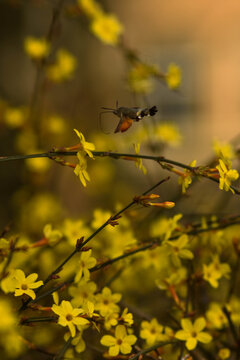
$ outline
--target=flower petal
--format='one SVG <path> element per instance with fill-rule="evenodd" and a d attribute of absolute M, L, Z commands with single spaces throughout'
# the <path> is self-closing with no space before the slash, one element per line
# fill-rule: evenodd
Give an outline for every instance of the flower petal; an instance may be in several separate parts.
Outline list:
<path fill-rule="evenodd" d="M 209 334 L 205 332 L 200 332 L 197 336 L 197 340 L 203 343 L 207 343 L 211 342 L 212 338 L 213 337 Z"/>
<path fill-rule="evenodd" d="M 62 316 L 62 311 L 61 307 L 54 304 L 51 309 L 52 309 L 53 312 L 60 316 L 61 314 Z"/>
<path fill-rule="evenodd" d="M 24 291 L 21 289 L 16 289 L 14 295 L 15 296 L 20 296 L 24 294 Z"/>
<path fill-rule="evenodd" d="M 71 303 L 68 301 L 63 300 L 61 303 L 61 306 L 63 310 L 65 313 L 69 313 L 72 314 L 73 309 Z"/>
<path fill-rule="evenodd" d="M 126 329 L 124 325 L 118 325 L 115 330 L 115 335 L 117 339 L 121 339 L 125 338 L 126 334 Z"/>
<path fill-rule="evenodd" d="M 116 340 L 113 336 L 109 335 L 105 335 L 101 338 L 100 342 L 102 345 L 107 346 L 109 347 L 114 345 L 116 344 Z"/>
<path fill-rule="evenodd" d="M 68 325 L 69 329 L 71 333 L 72 338 L 73 337 L 75 337 L 76 333 L 76 329 L 72 322 L 68 323 Z"/>
<path fill-rule="evenodd" d="M 113 345 L 115 346 L 111 346 L 109 349 L 109 355 L 112 356 L 117 356 L 119 353 L 119 345 Z"/>
<path fill-rule="evenodd" d="M 81 317 L 77 317 L 73 319 L 72 322 L 77 325 L 85 325 L 89 323 L 90 322 L 86 319 Z"/>
<path fill-rule="evenodd" d="M 83 313 L 83 309 L 79 308 L 74 308 L 76 309 L 73 309 L 71 313 L 73 315 L 71 316 L 77 317 L 78 315 Z"/>
<path fill-rule="evenodd" d="M 193 350 L 197 345 L 197 339 L 192 337 L 188 339 L 186 343 L 186 346 L 188 350 Z"/>
<path fill-rule="evenodd" d="M 14 277 L 20 282 L 21 282 L 21 283 L 25 281 L 25 276 L 24 272 L 20 269 L 16 269 L 14 273 Z"/>
<path fill-rule="evenodd" d="M 29 288 L 33 289 L 36 288 L 41 287 L 39 286 L 43 285 L 43 281 L 39 281 L 31 284 L 29 284 Z"/>
<path fill-rule="evenodd" d="M 34 300 L 36 297 L 36 295 L 34 291 L 29 289 L 23 292 L 25 293 L 25 294 L 29 296 Z"/>
<path fill-rule="evenodd" d="M 90 250 L 82 252 L 80 258 L 81 260 L 86 261 L 89 257 L 90 259 L 92 251 L 90 248 Z"/>
<path fill-rule="evenodd" d="M 193 326 L 196 333 L 199 333 L 206 325 L 206 320 L 202 317 L 199 318 L 194 321 L 194 322 Z"/>
<path fill-rule="evenodd" d="M 131 345 L 132 345 L 137 341 L 137 337 L 134 335 L 128 335 L 124 338 L 124 342 L 126 342 Z"/>
<path fill-rule="evenodd" d="M 25 282 L 28 284 L 34 283 L 38 277 L 38 274 L 37 273 L 34 273 L 30 274 L 30 275 L 26 277 Z"/>
<path fill-rule="evenodd" d="M 192 332 L 193 330 L 193 326 L 191 321 L 187 318 L 183 318 L 182 320 L 181 318 L 181 324 L 183 329 L 189 332 Z"/>
<path fill-rule="evenodd" d="M 184 330 L 180 330 L 175 334 L 175 338 L 179 339 L 180 340 L 187 340 L 189 337 L 189 332 L 187 332 Z"/>
<path fill-rule="evenodd" d="M 127 354 L 131 353 L 132 348 L 128 343 L 124 342 L 120 345 L 120 350 L 122 354 Z"/>

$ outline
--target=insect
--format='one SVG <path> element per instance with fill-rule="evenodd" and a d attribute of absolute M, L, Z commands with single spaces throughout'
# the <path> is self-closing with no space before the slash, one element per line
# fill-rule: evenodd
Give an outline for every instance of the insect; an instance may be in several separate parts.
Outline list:
<path fill-rule="evenodd" d="M 128 130 L 132 125 L 133 121 L 137 122 L 146 116 L 154 116 L 157 112 L 158 111 L 156 106 L 154 106 L 150 108 L 146 108 L 132 107 L 133 108 L 125 107 L 118 107 L 118 102 L 116 103 L 116 107 L 115 109 L 103 107 L 101 108 L 107 111 L 101 111 L 100 115 L 100 117 L 102 113 L 106 113 L 110 112 L 114 114 L 120 118 L 119 122 L 114 132 L 114 133 L 118 133 L 119 131 L 124 132 Z M 101 121 L 101 116 L 100 119 Z"/>

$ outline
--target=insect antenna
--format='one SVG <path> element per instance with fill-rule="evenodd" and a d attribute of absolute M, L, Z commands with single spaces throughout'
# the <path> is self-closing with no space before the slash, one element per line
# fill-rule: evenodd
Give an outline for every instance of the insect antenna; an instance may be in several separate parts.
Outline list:
<path fill-rule="evenodd" d="M 102 114 L 107 113 L 113 112 L 112 111 L 112 109 L 104 108 L 102 109 L 109 109 L 106 111 L 101 111 L 99 114 L 99 127 L 100 131 L 107 135 L 111 133 L 110 132 L 106 132 L 103 130 L 102 121 Z"/>
<path fill-rule="evenodd" d="M 102 109 L 109 110 L 111 112 L 117 110 L 115 109 L 105 107 L 101 107 Z"/>

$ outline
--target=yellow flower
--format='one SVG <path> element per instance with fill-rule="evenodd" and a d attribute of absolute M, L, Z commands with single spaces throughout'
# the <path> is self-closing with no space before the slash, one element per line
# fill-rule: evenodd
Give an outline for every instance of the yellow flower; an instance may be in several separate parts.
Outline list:
<path fill-rule="evenodd" d="M 48 158 L 44 158 L 35 158 L 25 159 L 25 163 L 28 169 L 33 172 L 38 173 L 46 173 L 49 169 L 51 167 L 51 163 L 50 163 Z M 42 151 L 38 149 L 33 150 L 32 148 L 32 152 L 35 153 L 41 153 Z"/>
<path fill-rule="evenodd" d="M 131 326 L 133 323 L 133 315 L 132 313 L 128 313 L 128 308 L 125 308 L 123 311 L 122 316 L 121 314 L 121 319 L 123 320 L 126 325 Z"/>
<path fill-rule="evenodd" d="M 218 271 L 215 270 L 213 264 L 208 264 L 210 265 L 203 264 L 203 276 L 204 280 L 206 280 L 212 287 L 217 288 L 219 284 L 218 281 L 221 277 L 221 276 Z"/>
<path fill-rule="evenodd" d="M 81 149 L 87 153 L 89 157 L 93 158 L 92 150 L 93 152 L 95 149 L 95 145 L 93 143 L 87 142 L 86 143 L 84 135 L 80 132 L 78 130 L 74 129 L 75 133 L 76 133 L 80 140 Z"/>
<path fill-rule="evenodd" d="M 240 326 L 240 299 L 235 296 L 233 296 L 230 301 L 229 306 L 230 307 L 228 307 L 231 314 L 231 318 L 234 324 L 238 327 Z"/>
<path fill-rule="evenodd" d="M 0 326 L 0 334 L 5 333 L 8 331 L 12 331 L 14 326 L 17 325 L 17 319 L 13 309 L 12 310 L 11 304 L 9 301 L 9 300 L 3 298 L 1 299 L 0 300 L 0 319 L 1 317 Z"/>
<path fill-rule="evenodd" d="M 47 69 L 47 75 L 49 79 L 53 81 L 58 82 L 64 81 L 72 78 L 77 66 L 77 61 L 76 59 L 71 53 L 64 49 L 59 49 L 56 55 L 56 62 L 53 64 L 48 66 Z"/>
<path fill-rule="evenodd" d="M 90 269 L 96 265 L 96 259 L 93 257 L 91 257 L 92 250 L 91 249 L 88 251 L 84 251 L 81 253 L 79 263 L 77 267 L 78 268 L 74 281 L 77 282 L 83 277 L 86 281 L 87 280 L 90 278 L 90 274 L 89 269 Z"/>
<path fill-rule="evenodd" d="M 90 231 L 86 226 L 83 220 L 79 219 L 75 219 L 77 220 L 66 218 L 63 224 L 62 231 L 64 235 L 72 246 L 76 246 L 76 240 L 82 237 L 82 236 L 87 237 L 89 236 L 91 232 Z"/>
<path fill-rule="evenodd" d="M 115 16 L 116 15 L 109 14 L 111 15 L 105 14 L 100 14 L 99 16 L 95 17 L 91 23 L 90 28 L 93 34 L 98 38 L 104 43 L 111 45 L 117 45 L 119 41 L 119 38 L 123 31 L 123 27 L 122 25 Z"/>
<path fill-rule="evenodd" d="M 212 336 L 208 333 L 201 331 L 205 328 L 206 324 L 206 320 L 202 317 L 197 319 L 196 319 L 193 324 L 189 319 L 185 319 L 187 318 L 181 320 L 181 325 L 183 329 L 184 330 L 179 330 L 175 335 L 176 338 L 180 340 L 186 341 L 186 346 L 188 350 L 192 350 L 196 348 L 197 344 L 198 341 L 203 343 L 207 343 L 211 342 L 212 338 Z"/>
<path fill-rule="evenodd" d="M 25 108 L 23 107 L 7 107 L 4 113 L 4 119 L 6 124 L 11 128 L 17 128 L 23 126 L 25 122 L 27 113 Z"/>
<path fill-rule="evenodd" d="M 100 341 L 102 345 L 109 347 L 109 352 L 108 352 L 110 356 L 117 356 L 120 352 L 123 354 L 127 354 L 131 353 L 132 349 L 132 346 L 137 340 L 136 336 L 132 335 L 127 335 L 126 329 L 124 325 L 118 325 L 115 330 L 115 337 L 108 335 L 103 336 Z"/>
<path fill-rule="evenodd" d="M 58 315 L 59 316 L 58 320 L 58 324 L 62 326 L 68 326 L 72 337 L 75 337 L 76 333 L 76 329 L 75 326 L 80 325 L 85 325 L 89 323 L 89 321 L 88 320 L 78 316 L 83 313 L 83 309 L 79 308 L 73 308 L 70 302 L 68 301 L 63 300 L 60 305 L 61 306 L 58 306 L 54 304 L 52 307 L 52 311 Z"/>
<path fill-rule="evenodd" d="M 81 353 L 82 352 L 86 349 L 86 345 L 82 337 L 82 334 L 80 330 L 79 333 L 79 334 L 73 339 L 71 343 L 74 347 L 77 353 Z M 74 358 L 74 356 L 71 357 Z"/>
<path fill-rule="evenodd" d="M 18 150 L 24 154 L 30 154 L 32 149 L 35 149 L 37 146 L 37 138 L 36 133 L 29 129 L 25 129 L 23 128 L 18 134 L 15 141 L 15 145 Z"/>
<path fill-rule="evenodd" d="M 95 209 L 93 213 L 93 219 L 91 225 L 94 230 L 95 230 L 101 226 L 102 226 L 102 224 L 106 222 L 110 217 L 112 215 L 110 211 L 106 211 L 101 209 Z M 115 229 L 111 226 L 107 226 L 106 229 L 111 231 L 115 231 Z"/>
<path fill-rule="evenodd" d="M 231 354 L 230 350 L 227 348 L 223 348 L 219 350 L 218 353 L 218 357 L 222 360 L 226 360 L 230 358 Z"/>
<path fill-rule="evenodd" d="M 173 232 L 176 231 L 179 226 L 178 221 L 182 218 L 182 214 L 177 214 L 170 218 L 161 218 L 153 222 L 150 233 L 151 233 L 151 236 L 156 237 L 163 237 L 164 239 L 164 241 L 166 241 L 171 237 Z"/>
<path fill-rule="evenodd" d="M 231 270 L 230 266 L 226 263 L 220 263 L 219 258 L 218 256 L 215 256 L 213 260 L 210 264 L 206 265 L 207 264 L 203 264 L 203 276 L 204 280 L 208 281 L 212 287 L 217 288 L 219 284 L 218 283 L 218 282 L 222 277 L 229 278 L 229 274 Z"/>
<path fill-rule="evenodd" d="M 144 165 L 143 166 L 143 162 L 141 158 L 137 158 L 135 161 L 136 168 L 137 167 L 140 171 L 141 169 L 143 173 L 146 174 L 147 172 L 147 171 Z M 140 143 L 136 143 L 138 144 L 133 144 L 135 152 L 137 153 L 135 154 L 139 154 L 140 150 Z"/>
<path fill-rule="evenodd" d="M 87 16 L 92 17 L 96 17 L 102 14 L 103 12 L 101 7 L 96 1 L 92 0 L 78 0 L 78 4 L 83 11 L 84 11 Z"/>
<path fill-rule="evenodd" d="M 52 245 L 56 244 L 63 236 L 63 234 L 58 230 L 57 229 L 55 230 L 52 229 L 52 225 L 50 224 L 46 224 L 43 229 L 43 232 L 45 237 L 48 241 L 49 244 Z"/>
<path fill-rule="evenodd" d="M 94 297 L 94 294 L 97 288 L 97 286 L 94 282 L 90 281 L 86 282 L 87 281 L 83 278 L 78 282 L 77 286 L 71 286 L 69 289 L 69 293 L 73 298 L 71 301 L 74 307 L 76 305 L 80 306 L 87 302 L 88 301 L 93 301 Z"/>
<path fill-rule="evenodd" d="M 222 159 L 219 159 L 219 165 L 215 167 L 219 172 L 220 177 L 219 182 L 219 188 L 222 190 L 228 191 L 231 190 L 233 194 L 235 193 L 233 189 L 231 187 L 231 183 L 239 178 L 239 173 L 235 170 L 231 169 L 231 162 L 229 161 L 224 162 Z"/>
<path fill-rule="evenodd" d="M 182 193 L 186 193 L 186 190 L 192 182 L 192 172 L 187 169 L 185 169 L 183 175 L 178 178 L 178 183 L 182 185 Z M 196 159 L 189 164 L 189 166 L 194 167 L 196 166 Z"/>
<path fill-rule="evenodd" d="M 159 289 L 163 290 L 167 290 L 171 287 L 176 287 L 186 282 L 187 276 L 187 269 L 181 266 L 173 270 L 172 269 L 168 267 L 169 276 L 165 276 L 167 275 L 163 273 L 165 272 L 160 273 L 159 277 L 156 281 L 156 284 Z"/>
<path fill-rule="evenodd" d="M 43 281 L 41 281 L 35 282 L 38 277 L 38 273 L 33 273 L 26 277 L 24 273 L 21 269 L 16 269 L 13 274 L 13 276 L 16 282 L 15 283 L 15 291 L 14 295 L 16 296 L 20 296 L 24 294 L 28 295 L 29 296 L 33 299 L 37 298 L 35 292 L 31 289 L 39 288 L 42 284 L 43 286 Z"/>
<path fill-rule="evenodd" d="M 154 139 L 155 137 L 158 142 L 159 140 L 162 142 L 167 144 L 168 145 L 173 146 L 177 146 L 181 143 L 182 137 L 177 126 L 175 124 L 171 124 L 166 122 L 167 123 L 162 123 L 156 126 L 155 130 L 154 131 Z"/>
<path fill-rule="evenodd" d="M 152 76 L 154 76 L 158 71 L 157 67 L 154 65 L 150 65 L 143 63 L 138 62 L 131 68 L 128 74 L 128 83 L 131 90 L 136 93 L 146 94 L 151 92 L 153 89 L 153 83 Z"/>
<path fill-rule="evenodd" d="M 20 216 L 21 225 L 30 232 L 36 232 L 42 231 L 43 226 L 48 222 L 52 222 L 56 221 L 61 213 L 61 209 L 60 202 L 50 193 L 44 192 L 46 193 L 38 193 L 30 198 L 26 202 L 26 198 L 21 199 L 21 196 L 18 201 L 24 201 L 24 206 L 21 210 L 21 218 Z M 31 217 L 31 223 L 29 220 Z"/>
<path fill-rule="evenodd" d="M 166 82 L 169 88 L 173 90 L 177 89 L 180 86 L 182 79 L 181 69 L 176 64 L 172 63 L 168 65 L 168 71 L 166 75 Z"/>
<path fill-rule="evenodd" d="M 141 326 L 140 336 L 141 338 L 146 340 L 148 346 L 149 345 L 150 346 L 159 341 L 166 341 L 168 337 L 164 334 L 163 333 L 163 329 L 164 329 L 162 325 L 158 323 L 158 322 L 155 318 L 150 321 L 151 322 L 146 321 L 142 321 Z"/>
<path fill-rule="evenodd" d="M 31 58 L 36 59 L 40 59 L 44 58 L 49 55 L 50 49 L 50 45 L 45 38 L 37 38 L 29 36 L 30 37 L 26 37 L 24 41 L 24 47 L 25 51 Z"/>
<path fill-rule="evenodd" d="M 209 309 L 206 313 L 206 316 L 209 323 L 210 324 L 208 325 L 212 327 L 210 328 L 221 329 L 226 326 L 227 326 L 227 319 L 222 310 L 222 308 L 221 304 L 214 302 L 212 302 L 209 307 Z"/>
<path fill-rule="evenodd" d="M 119 317 L 119 313 L 115 312 L 109 314 L 105 316 L 104 317 L 104 327 L 106 330 L 110 330 L 112 328 L 110 327 L 115 327 L 118 323 Z"/>
<path fill-rule="evenodd" d="M 95 316 L 100 316 L 96 313 L 94 313 L 94 309 L 95 307 L 93 302 L 89 301 L 87 301 L 86 303 L 85 301 L 83 308 L 86 315 L 90 318 L 92 318 L 93 316 L 97 317 Z"/>
<path fill-rule="evenodd" d="M 181 263 L 180 258 L 185 259 L 193 259 L 194 255 L 193 254 L 190 250 L 186 248 L 188 246 L 189 240 L 188 236 L 185 234 L 183 234 L 183 235 L 179 237 L 179 239 L 172 241 L 168 241 L 164 244 L 167 244 L 170 251 L 171 258 L 174 265 L 178 267 L 179 266 L 181 266 Z"/>
<path fill-rule="evenodd" d="M 90 178 L 88 173 L 86 169 L 87 169 L 87 161 L 85 155 L 86 154 L 82 151 L 79 151 L 77 154 L 77 155 L 79 162 L 76 166 L 74 170 L 75 175 L 79 177 L 80 180 L 84 187 L 86 187 L 86 180 L 89 181 L 90 181 Z"/>
<path fill-rule="evenodd" d="M 119 310 L 119 306 L 115 304 L 120 301 L 121 297 L 121 294 L 115 293 L 116 294 L 112 294 L 111 290 L 107 287 L 104 287 L 101 293 L 97 294 L 95 298 L 96 300 L 96 302 L 95 309 L 100 311 L 101 316 L 105 316 L 114 312 L 118 312 Z"/>
<path fill-rule="evenodd" d="M 66 130 L 67 126 L 66 125 L 66 120 L 62 117 L 58 115 L 54 114 L 56 115 L 52 115 L 47 118 L 46 125 L 47 131 L 55 135 L 63 134 Z"/>
<path fill-rule="evenodd" d="M 83 185 L 86 186 L 86 180 L 90 181 L 90 178 L 88 173 L 86 169 L 87 169 L 87 162 L 85 156 L 86 152 L 88 156 L 93 159 L 94 158 L 92 153 L 95 149 L 95 145 L 91 143 L 85 141 L 85 139 L 84 135 L 80 132 L 78 130 L 74 129 L 75 133 L 76 133 L 80 140 L 78 147 L 77 145 L 78 149 L 80 146 L 81 150 L 77 153 L 78 161 L 79 159 L 79 164 L 77 164 L 74 170 L 74 172 L 79 178 Z"/>
<path fill-rule="evenodd" d="M 16 281 L 14 277 L 14 273 L 15 271 L 16 270 L 12 269 L 10 271 L 9 269 L 8 275 L 1 280 L 1 289 L 2 289 L 4 293 L 14 292 L 15 291 L 15 287 Z M 6 240 L 8 244 L 8 248 L 9 246 L 9 241 Z M 1 240 L 3 240 L 2 238 Z"/>
<path fill-rule="evenodd" d="M 235 157 L 235 153 L 232 145 L 227 143 L 221 143 L 216 140 L 215 140 L 213 144 L 213 148 L 218 158 L 220 158 L 223 160 L 230 160 L 234 158 Z"/>

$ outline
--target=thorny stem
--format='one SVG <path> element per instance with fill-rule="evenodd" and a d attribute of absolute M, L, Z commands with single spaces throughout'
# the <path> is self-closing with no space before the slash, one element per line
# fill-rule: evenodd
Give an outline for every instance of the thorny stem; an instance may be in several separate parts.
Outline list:
<path fill-rule="evenodd" d="M 101 231 L 108 225 L 109 225 L 109 219 L 105 222 L 94 232 L 83 242 L 72 251 L 55 270 L 51 272 L 49 276 L 44 280 L 43 285 L 39 287 L 36 291 L 36 293 L 44 287 L 49 281 L 53 279 L 54 275 L 58 274 L 62 269 L 64 266 L 75 254 L 79 252 L 82 247 L 84 246 Z M 137 202 L 133 200 L 114 215 L 110 217 L 111 221 L 113 221 L 118 219 L 120 215 Z M 169 179 L 169 177 L 164 179 L 163 179 L 153 186 L 144 192 L 142 195 L 143 196 L 147 194 Z M 26 309 L 26 308 L 30 301 L 32 302 L 33 301 L 29 298 L 26 302 L 25 301 L 19 310 L 19 312 L 20 312 Z"/>
<path fill-rule="evenodd" d="M 198 167 L 192 167 L 188 165 L 174 160 L 168 159 L 163 156 L 157 156 L 136 154 L 122 153 L 109 152 L 103 151 L 92 151 L 93 155 L 97 157 L 110 157 L 116 159 L 121 159 L 125 160 L 136 159 L 141 158 L 139 159 L 151 160 L 155 161 L 161 165 L 167 164 L 174 165 L 179 167 L 191 171 L 192 175 L 204 177 L 214 182 L 219 183 L 218 179 L 212 177 L 207 175 L 202 172 L 200 172 Z M 48 151 L 50 152 L 35 154 L 24 155 L 0 156 L 0 162 L 6 161 L 21 160 L 31 158 L 36 158 L 47 157 L 52 160 L 56 156 L 76 156 L 78 151 Z M 231 189 L 233 189 L 236 194 L 240 195 L 240 190 L 235 187 L 231 185 Z"/>
<path fill-rule="evenodd" d="M 155 239 L 150 242 L 147 243 L 147 244 L 128 252 L 114 258 L 108 260 L 102 263 L 98 264 L 88 271 L 93 272 L 97 271 L 123 259 L 141 252 L 155 247 L 161 245 L 162 241 L 163 240 Z M 217 226 L 211 227 L 204 229 L 198 229 L 186 232 L 187 235 L 195 235 L 206 232 L 213 231 L 214 231 L 225 228 L 229 226 L 235 225 L 240 223 L 240 216 L 233 221 L 228 223 L 224 220 L 223 219 L 222 223 Z M 64 286 L 69 285 L 74 281 L 74 277 L 73 277 L 40 295 L 34 300 L 30 301 L 33 303 L 37 302 L 41 299 L 64 287 Z M 182 234 L 182 233 L 179 235 L 173 236 L 168 239 L 170 241 L 178 239 Z"/>

